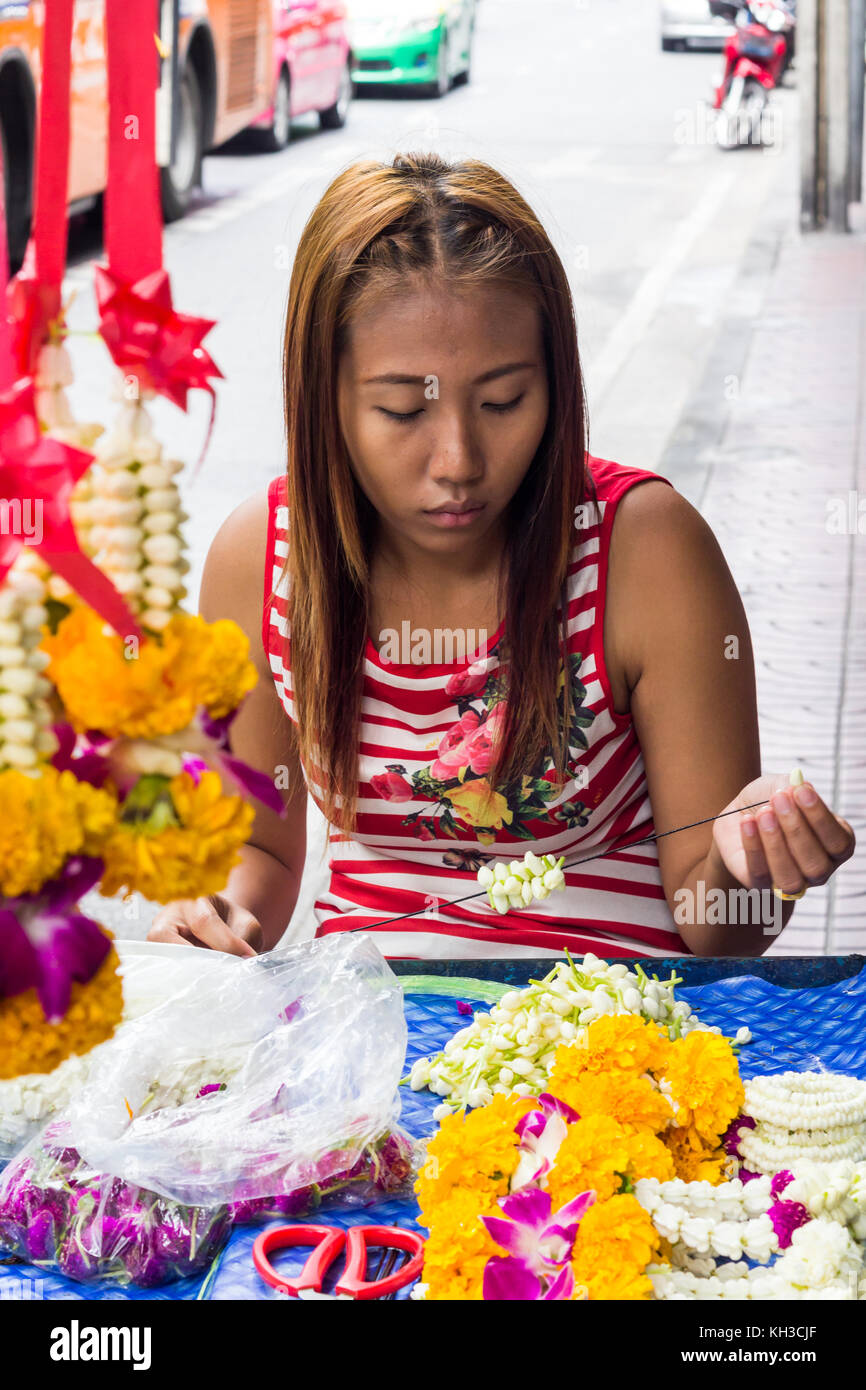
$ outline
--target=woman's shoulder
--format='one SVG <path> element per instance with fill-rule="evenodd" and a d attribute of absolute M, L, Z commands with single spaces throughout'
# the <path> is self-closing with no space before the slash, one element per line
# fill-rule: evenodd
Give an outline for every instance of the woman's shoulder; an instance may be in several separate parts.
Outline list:
<path fill-rule="evenodd" d="M 205 618 L 232 617 L 245 627 L 256 626 L 261 609 L 262 581 L 272 524 L 272 509 L 269 494 L 271 488 L 263 488 L 236 506 L 219 528 L 209 548 L 203 573 L 200 606 Z"/>
<path fill-rule="evenodd" d="M 592 481 L 594 493 L 600 502 L 616 504 L 626 493 L 635 491 L 637 483 L 650 482 L 658 482 L 670 491 L 674 491 L 672 484 L 661 475 L 649 470 L 587 454 L 586 459 L 586 467 Z"/>

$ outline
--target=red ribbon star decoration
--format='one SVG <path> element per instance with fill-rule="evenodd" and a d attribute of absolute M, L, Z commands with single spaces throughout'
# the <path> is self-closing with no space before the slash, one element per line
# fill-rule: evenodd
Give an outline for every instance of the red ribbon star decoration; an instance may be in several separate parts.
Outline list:
<path fill-rule="evenodd" d="M 166 396 L 182 409 L 187 410 L 187 395 L 190 388 L 201 388 L 211 395 L 211 415 L 206 439 L 195 472 L 204 457 L 213 427 L 215 410 L 215 393 L 208 377 L 224 377 L 201 342 L 217 321 L 177 313 L 173 308 L 168 274 L 163 267 L 134 282 L 124 280 L 106 266 L 95 265 L 95 290 L 100 319 L 99 330 L 115 363 L 125 372 L 138 378 L 140 390 L 153 390 Z"/>
<path fill-rule="evenodd" d="M 32 378 L 20 378 L 12 387 L 0 393 L 0 497 L 3 501 L 0 516 L 0 584 L 25 544 L 37 550 L 51 569 L 62 577 L 120 636 L 143 636 L 131 611 L 112 583 L 80 549 L 69 512 L 69 501 L 73 488 L 94 460 L 94 455 L 42 434 L 35 411 L 35 392 Z"/>

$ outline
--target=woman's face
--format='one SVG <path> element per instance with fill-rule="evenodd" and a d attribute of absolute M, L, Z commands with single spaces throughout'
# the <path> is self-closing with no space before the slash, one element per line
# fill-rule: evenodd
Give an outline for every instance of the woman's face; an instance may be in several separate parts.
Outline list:
<path fill-rule="evenodd" d="M 386 536 L 405 554 L 407 545 L 448 555 L 474 546 L 498 533 L 504 511 L 528 470 L 544 433 L 548 411 L 548 388 L 539 311 L 528 293 L 493 284 L 461 290 L 419 285 L 378 299 L 354 315 L 338 371 L 338 404 L 340 423 L 358 483 L 378 513 Z"/>

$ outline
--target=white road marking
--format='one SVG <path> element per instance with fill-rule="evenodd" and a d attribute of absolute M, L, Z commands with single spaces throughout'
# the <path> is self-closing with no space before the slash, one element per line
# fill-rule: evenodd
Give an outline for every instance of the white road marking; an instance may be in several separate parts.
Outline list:
<path fill-rule="evenodd" d="M 729 168 L 716 174 L 692 212 L 676 226 L 666 250 L 647 272 L 597 357 L 588 365 L 587 374 L 589 402 L 595 412 L 614 383 L 617 374 L 642 338 L 663 301 L 667 287 L 688 256 L 696 240 L 709 226 L 732 188 L 738 172 Z"/>

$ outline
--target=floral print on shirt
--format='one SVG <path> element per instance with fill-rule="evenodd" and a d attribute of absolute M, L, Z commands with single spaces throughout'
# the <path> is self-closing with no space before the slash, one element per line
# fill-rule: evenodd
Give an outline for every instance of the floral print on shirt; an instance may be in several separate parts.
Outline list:
<path fill-rule="evenodd" d="M 482 659 L 448 679 L 444 693 L 453 697 L 460 717 L 441 738 L 433 761 L 426 767 L 409 774 L 404 764 L 387 764 L 386 772 L 372 776 L 371 787 L 380 797 L 391 802 L 421 801 L 432 804 L 432 810 L 422 807 L 404 816 L 402 825 L 416 828 L 419 839 L 428 840 L 444 836 L 463 839 L 474 838 L 482 845 L 489 845 L 502 833 L 523 840 L 535 840 L 542 831 L 532 829 L 533 822 L 543 821 L 547 833 L 552 823 L 568 827 L 585 826 L 590 818 L 584 803 L 573 798 L 553 808 L 548 804 L 561 794 L 552 755 L 518 781 L 491 787 L 488 777 L 506 709 L 501 668 L 489 669 L 489 659 Z M 580 755 L 588 746 L 584 730 L 595 720 L 595 713 L 583 707 L 587 692 L 579 674 L 583 658 L 579 652 L 569 654 L 569 673 L 573 695 L 573 709 L 570 727 L 568 771 L 575 777 L 580 765 Z M 444 864 L 475 870 L 485 861 L 481 854 L 456 849 L 443 855 Z M 564 673 L 560 665 L 558 696 L 559 713 L 563 713 Z"/>

